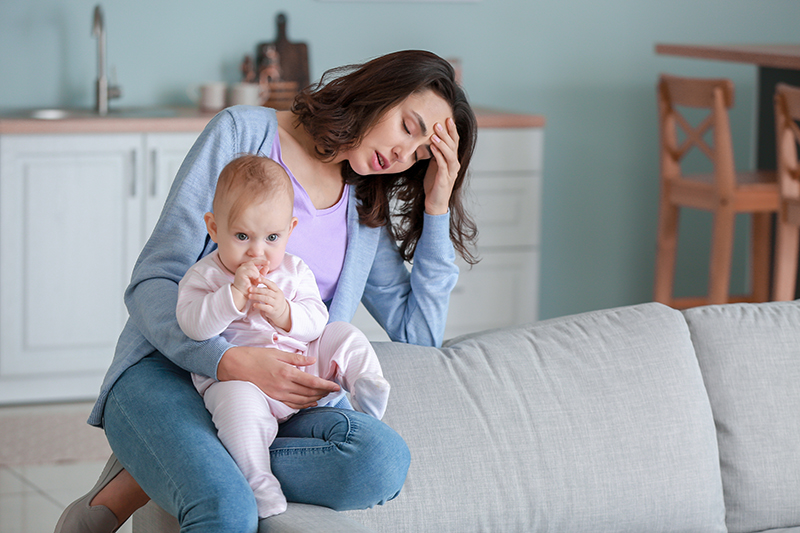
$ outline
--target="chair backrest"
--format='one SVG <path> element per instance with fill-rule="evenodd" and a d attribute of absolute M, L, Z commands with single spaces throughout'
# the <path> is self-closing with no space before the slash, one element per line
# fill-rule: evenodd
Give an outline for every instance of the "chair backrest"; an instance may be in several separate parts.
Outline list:
<path fill-rule="evenodd" d="M 734 87 L 731 81 L 723 78 L 715 79 L 686 78 L 662 74 L 658 86 L 659 116 L 661 148 L 661 165 L 662 179 L 676 179 L 682 177 L 681 162 L 684 157 L 693 147 L 697 148 L 711 160 L 714 170 L 714 179 L 720 194 L 731 193 L 736 185 L 735 170 L 728 112 L 734 101 Z M 709 109 L 709 113 L 704 120 L 696 126 L 692 126 L 678 107 Z M 712 147 L 707 143 L 704 138 L 710 128 L 712 132 Z M 682 129 L 686 137 L 681 141 L 678 135 L 678 128 Z"/>
<path fill-rule="evenodd" d="M 781 192 L 782 198 L 800 198 L 800 164 L 798 164 L 798 155 L 797 146 L 800 141 L 800 128 L 797 123 L 800 118 L 800 88 L 781 83 L 776 87 L 775 100 L 776 143 L 777 155 L 777 177 Z"/>

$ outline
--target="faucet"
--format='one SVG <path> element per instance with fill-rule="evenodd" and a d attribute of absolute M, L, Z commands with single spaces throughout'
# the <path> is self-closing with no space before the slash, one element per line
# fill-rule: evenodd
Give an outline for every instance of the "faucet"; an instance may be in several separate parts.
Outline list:
<path fill-rule="evenodd" d="M 118 86 L 109 86 L 108 78 L 106 74 L 106 34 L 101 6 L 99 4 L 95 6 L 92 29 L 92 35 L 97 38 L 98 44 L 98 52 L 97 56 L 98 64 L 98 77 L 96 81 L 96 98 L 95 109 L 98 114 L 105 116 L 108 112 L 108 99 L 117 98 L 121 96 L 121 88 Z"/>

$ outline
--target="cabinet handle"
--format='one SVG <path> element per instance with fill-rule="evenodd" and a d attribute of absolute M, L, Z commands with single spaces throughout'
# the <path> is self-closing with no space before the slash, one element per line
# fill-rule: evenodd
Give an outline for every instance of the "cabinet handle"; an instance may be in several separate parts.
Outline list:
<path fill-rule="evenodd" d="M 151 149 L 151 170 L 150 177 L 151 181 L 150 194 L 153 198 L 157 196 L 158 190 L 158 151 L 155 149 Z"/>
<path fill-rule="evenodd" d="M 136 180 L 137 182 L 137 168 L 138 154 L 138 150 L 134 149 L 131 153 L 131 167 L 130 190 L 130 194 L 131 198 L 136 197 L 137 191 Z"/>

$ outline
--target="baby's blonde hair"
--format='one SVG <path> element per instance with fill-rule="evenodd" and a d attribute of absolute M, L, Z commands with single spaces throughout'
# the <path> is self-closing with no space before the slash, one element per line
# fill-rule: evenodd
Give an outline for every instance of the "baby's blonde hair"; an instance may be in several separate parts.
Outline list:
<path fill-rule="evenodd" d="M 214 213 L 218 216 L 225 215 L 230 220 L 235 220 L 244 207 L 253 203 L 271 200 L 282 200 L 282 193 L 292 205 L 294 200 L 294 192 L 290 178 L 282 166 L 270 158 L 261 155 L 251 154 L 244 154 L 235 158 L 225 166 L 220 174 L 217 184 L 212 206 Z"/>

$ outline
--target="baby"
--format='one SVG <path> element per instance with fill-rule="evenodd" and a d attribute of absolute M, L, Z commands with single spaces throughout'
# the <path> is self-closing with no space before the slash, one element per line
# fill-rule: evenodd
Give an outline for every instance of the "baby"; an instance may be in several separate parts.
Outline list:
<path fill-rule="evenodd" d="M 255 155 L 243 155 L 230 162 L 220 174 L 213 202 L 213 211 L 204 214 L 209 236 L 219 247 L 191 267 L 181 281 L 176 312 L 179 325 L 188 337 L 201 342 L 220 334 L 234 345 L 271 347 L 316 358 L 316 362 L 302 370 L 339 383 L 349 394 L 354 409 L 381 419 L 385 411 L 391 386 L 383 377 L 377 357 L 368 340 L 356 327 L 344 322 L 327 323 L 328 315 L 312 272 L 301 259 L 285 252 L 287 241 L 297 223 L 293 215 L 294 194 L 290 178 L 279 164 L 268 158 Z M 192 374 L 192 380 L 211 414 L 221 440 L 247 479 L 254 492 L 261 518 L 285 512 L 287 504 L 278 480 L 271 472 L 269 448 L 277 433 L 279 423 L 298 411 L 267 396 L 253 383 L 245 381 L 217 381 L 208 377 Z"/>

